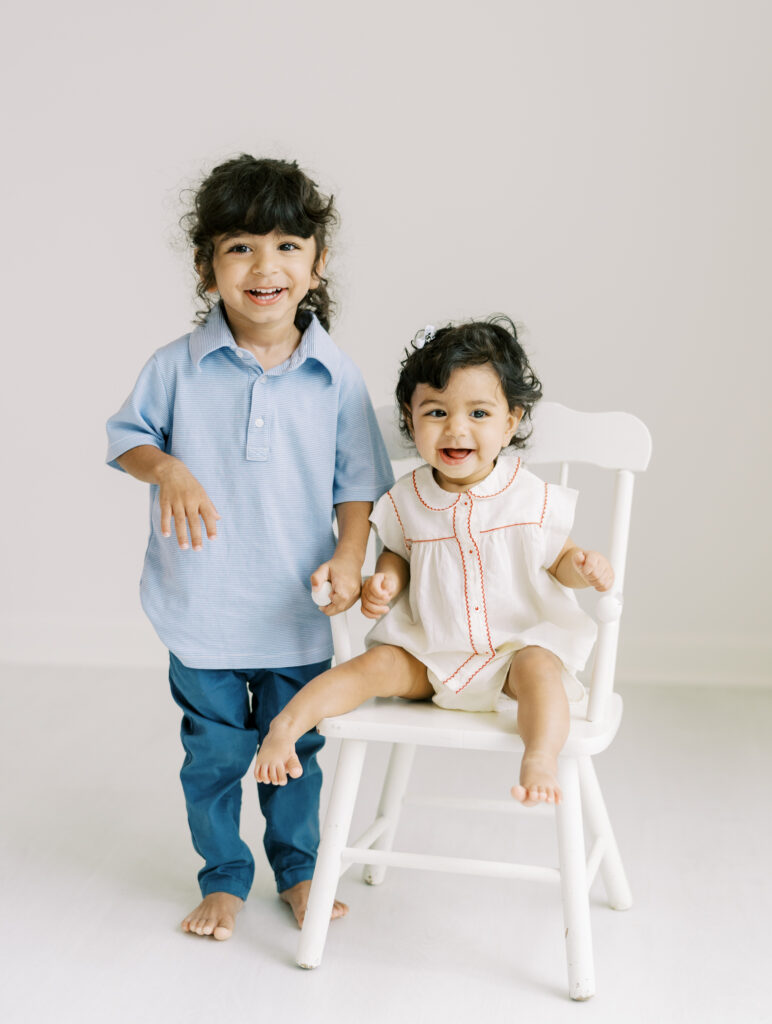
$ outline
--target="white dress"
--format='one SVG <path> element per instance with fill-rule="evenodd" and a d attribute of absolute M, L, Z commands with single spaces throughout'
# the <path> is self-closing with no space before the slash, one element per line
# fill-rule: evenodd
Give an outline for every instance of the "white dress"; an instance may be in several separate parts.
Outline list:
<path fill-rule="evenodd" d="M 570 701 L 582 700 L 584 689 L 574 674 L 583 668 L 596 638 L 596 624 L 578 605 L 575 594 L 547 573 L 571 532 L 577 491 L 544 482 L 525 468 L 518 456 L 501 455 L 489 476 L 464 493 L 445 492 L 436 482 L 427 464 L 402 477 L 376 504 L 371 519 L 383 544 L 410 563 L 410 584 L 367 635 L 367 647 L 388 643 L 402 647 L 426 665 L 438 706 L 486 712 L 496 707 L 514 653 L 526 646 L 539 646 L 552 652 L 564 663 L 563 681 Z"/>

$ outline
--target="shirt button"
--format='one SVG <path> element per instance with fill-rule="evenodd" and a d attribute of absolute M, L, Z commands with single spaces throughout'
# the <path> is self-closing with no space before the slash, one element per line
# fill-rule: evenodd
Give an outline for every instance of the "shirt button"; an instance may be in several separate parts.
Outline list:
<path fill-rule="evenodd" d="M 259 383 L 262 385 L 266 384 L 267 380 L 266 374 L 262 374 L 259 379 Z"/>
<path fill-rule="evenodd" d="M 255 427 L 262 427 L 264 424 L 264 420 L 262 417 L 258 417 L 254 422 Z"/>

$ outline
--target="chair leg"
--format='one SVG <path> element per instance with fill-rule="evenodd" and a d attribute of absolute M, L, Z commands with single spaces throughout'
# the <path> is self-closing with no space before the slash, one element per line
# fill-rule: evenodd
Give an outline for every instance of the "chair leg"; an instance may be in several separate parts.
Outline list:
<path fill-rule="evenodd" d="M 586 859 L 577 763 L 575 758 L 560 758 L 559 763 L 559 781 L 562 791 L 562 800 L 556 807 L 556 819 L 569 984 L 569 996 L 575 1000 L 587 1000 L 594 994 L 595 989 L 589 905 L 586 877 Z"/>
<path fill-rule="evenodd" d="M 589 756 L 578 758 L 579 776 L 583 807 L 587 817 L 588 829 L 593 838 L 602 837 L 605 842 L 605 848 L 600 868 L 609 904 L 614 910 L 626 910 L 632 906 L 632 895 L 592 761 Z"/>
<path fill-rule="evenodd" d="M 298 947 L 296 960 L 299 966 L 309 969 L 318 966 L 322 958 L 341 869 L 341 852 L 347 841 L 367 745 L 363 740 L 344 740 L 341 745 L 334 781 L 324 825 L 305 918 Z"/>
<path fill-rule="evenodd" d="M 415 744 L 393 743 L 379 803 L 377 816 L 386 818 L 390 823 L 383 834 L 373 843 L 372 848 L 377 850 L 391 851 L 402 808 L 402 802 L 409 778 L 415 754 Z M 364 866 L 363 879 L 370 885 L 378 885 L 383 881 L 388 867 L 384 864 Z"/>

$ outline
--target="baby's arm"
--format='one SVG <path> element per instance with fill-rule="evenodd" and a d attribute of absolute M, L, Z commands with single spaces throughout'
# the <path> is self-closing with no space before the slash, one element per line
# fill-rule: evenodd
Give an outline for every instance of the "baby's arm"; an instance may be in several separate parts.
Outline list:
<path fill-rule="evenodd" d="M 180 460 L 161 451 L 153 445 L 140 445 L 119 456 L 116 460 L 125 471 L 141 481 L 158 485 L 161 516 L 161 529 L 164 537 L 171 536 L 171 518 L 174 517 L 177 540 L 181 549 L 188 549 L 188 525 L 192 544 L 194 550 L 202 550 L 201 520 L 203 518 L 209 540 L 216 538 L 216 522 L 220 517 L 203 487 Z"/>
<path fill-rule="evenodd" d="M 321 609 L 327 616 L 337 614 L 352 606 L 359 596 L 361 588 L 361 572 L 365 557 L 370 527 L 369 517 L 372 510 L 372 503 L 361 501 L 341 502 L 335 506 L 338 529 L 338 542 L 332 558 L 318 567 L 311 576 L 312 589 L 317 590 L 328 580 L 331 585 L 330 603 Z"/>
<path fill-rule="evenodd" d="M 388 611 L 390 602 L 402 591 L 409 581 L 409 564 L 400 556 L 388 549 L 384 549 L 378 559 L 374 575 L 366 580 L 362 588 L 361 608 L 364 615 L 369 618 L 379 618 Z"/>
<path fill-rule="evenodd" d="M 572 540 L 568 537 L 558 557 L 548 570 L 562 585 L 573 589 L 592 587 L 599 591 L 608 591 L 614 583 L 614 572 L 608 560 L 598 552 L 585 550 L 576 546 Z"/>

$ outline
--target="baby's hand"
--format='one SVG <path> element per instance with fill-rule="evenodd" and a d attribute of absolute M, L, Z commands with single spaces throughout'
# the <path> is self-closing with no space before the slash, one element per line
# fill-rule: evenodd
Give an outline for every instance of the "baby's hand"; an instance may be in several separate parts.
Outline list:
<path fill-rule="evenodd" d="M 375 619 L 379 618 L 389 610 L 389 603 L 399 591 L 399 580 L 393 573 L 385 572 L 377 572 L 365 581 L 362 588 L 361 601 L 361 611 L 366 617 Z"/>
<path fill-rule="evenodd" d="M 171 460 L 159 478 L 159 497 L 161 517 L 161 531 L 164 537 L 171 537 L 171 519 L 174 518 L 178 546 L 183 550 L 188 548 L 188 527 L 193 550 L 202 550 L 202 536 L 201 521 L 203 518 L 208 538 L 212 541 L 216 536 L 216 521 L 221 518 L 203 487 L 180 460 Z"/>
<path fill-rule="evenodd" d="M 614 572 L 608 560 L 598 552 L 576 549 L 572 555 L 573 568 L 586 585 L 590 586 L 599 591 L 608 591 L 614 583 Z"/>

